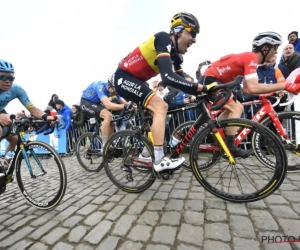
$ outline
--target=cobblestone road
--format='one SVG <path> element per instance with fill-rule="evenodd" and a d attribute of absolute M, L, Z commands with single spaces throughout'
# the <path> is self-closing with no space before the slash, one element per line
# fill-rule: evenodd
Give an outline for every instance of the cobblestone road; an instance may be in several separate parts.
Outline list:
<path fill-rule="evenodd" d="M 237 204 L 229 203 L 215 197 L 203 190 L 191 173 L 184 170 L 178 171 L 175 175 L 173 180 L 163 183 L 157 180 L 150 189 L 141 194 L 129 194 L 118 190 L 110 181 L 103 170 L 99 173 L 87 173 L 79 165 L 75 159 L 64 158 L 68 173 L 68 185 L 66 194 L 60 205 L 51 211 L 40 211 L 27 204 L 15 183 L 8 185 L 6 194 L 0 198 L 0 249 L 21 249 L 42 250 L 46 249 L 81 250 L 95 249 L 100 250 L 145 250 L 197 250 L 201 249 L 210 250 L 253 250 L 262 249 L 271 250 L 278 249 L 283 250 L 300 249 L 300 243 L 264 244 L 261 237 L 284 236 L 300 236 L 300 222 L 299 218 L 300 210 L 300 174 L 288 174 L 284 182 L 276 193 L 262 201 L 246 204 Z"/>

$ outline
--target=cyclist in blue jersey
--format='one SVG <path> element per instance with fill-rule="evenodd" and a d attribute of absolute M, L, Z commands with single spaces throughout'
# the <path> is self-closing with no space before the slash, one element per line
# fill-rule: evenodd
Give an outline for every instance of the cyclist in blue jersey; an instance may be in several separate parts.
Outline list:
<path fill-rule="evenodd" d="M 112 84 L 114 79 L 112 75 L 107 82 L 101 81 L 91 83 L 83 92 L 80 103 L 80 106 L 83 111 L 91 117 L 95 117 L 95 118 L 99 117 L 103 119 L 101 128 L 102 138 L 102 144 L 105 145 L 108 139 L 114 132 L 115 124 L 111 122 L 112 120 L 112 115 L 110 111 L 129 110 L 133 108 L 132 102 L 126 102 L 123 98 L 116 94 L 116 90 Z M 110 99 L 111 96 L 117 96 L 120 102 L 120 104 L 113 103 Z"/>
<path fill-rule="evenodd" d="M 13 65 L 9 62 L 0 58 L 0 124 L 2 127 L 11 125 L 11 121 L 10 116 L 5 110 L 5 108 L 8 104 L 12 100 L 17 98 L 22 104 L 30 113 L 34 117 L 39 119 L 48 120 L 54 120 L 54 117 L 50 116 L 46 114 L 40 109 L 34 106 L 34 105 L 30 100 L 25 90 L 20 86 L 14 83 L 13 83 L 15 79 L 14 75 L 15 71 Z M 5 152 L 5 160 L 4 165 L 8 167 L 9 157 L 7 157 L 7 153 L 14 150 L 16 146 L 18 137 L 15 134 L 14 136 L 10 136 L 5 139 L 9 142 L 9 144 Z"/>

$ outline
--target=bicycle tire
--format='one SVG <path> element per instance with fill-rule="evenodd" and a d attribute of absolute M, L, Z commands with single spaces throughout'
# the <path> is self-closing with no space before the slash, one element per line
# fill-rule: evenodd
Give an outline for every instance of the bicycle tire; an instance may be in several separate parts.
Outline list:
<path fill-rule="evenodd" d="M 24 158 L 23 157 L 22 150 L 19 151 L 16 157 L 16 177 L 17 183 L 22 194 L 24 196 L 28 203 L 29 203 L 33 206 L 39 209 L 46 210 L 50 209 L 58 205 L 59 203 L 63 198 L 66 190 L 67 184 L 67 175 L 64 163 L 63 161 L 55 149 L 49 145 L 43 142 L 39 141 L 31 141 L 27 143 L 25 147 L 29 149 L 32 148 L 37 148 L 39 147 L 45 149 L 49 152 L 50 152 L 54 159 L 57 164 L 59 170 L 60 182 L 59 190 L 54 198 L 46 204 L 42 202 L 38 202 L 36 201 L 29 195 L 24 187 L 23 182 L 21 178 L 21 163 Z"/>
<path fill-rule="evenodd" d="M 81 146 L 81 141 L 84 141 L 86 138 L 91 137 L 95 138 L 101 142 L 102 145 L 102 140 L 100 136 L 96 133 L 92 132 L 87 132 L 83 134 L 78 138 L 76 145 L 76 149 L 75 151 L 76 157 L 79 163 L 83 168 L 84 169 L 89 172 L 99 172 L 103 168 L 102 161 L 99 163 L 97 163 L 97 167 L 92 169 L 84 163 L 82 159 L 81 158 L 80 152 Z"/>
<path fill-rule="evenodd" d="M 150 176 L 146 182 L 139 186 L 135 187 L 128 187 L 121 183 L 117 181 L 110 170 L 110 168 L 108 164 L 111 162 L 112 157 L 110 153 L 113 149 L 115 147 L 113 144 L 114 141 L 123 137 L 130 137 L 128 138 L 136 137 L 142 142 L 144 143 L 149 150 L 152 160 L 153 162 L 154 157 L 153 146 L 149 140 L 143 135 L 138 132 L 130 130 L 123 130 L 113 134 L 108 140 L 103 150 L 103 165 L 106 173 L 108 177 L 112 182 L 112 183 L 120 189 L 126 192 L 131 193 L 140 193 L 146 190 L 152 186 L 156 179 L 155 175 L 153 174 L 152 167 L 146 172 L 150 174 Z M 123 140 L 119 140 L 123 142 L 125 141 Z M 142 171 L 138 171 L 142 173 L 144 172 Z M 123 151 L 124 149 L 126 147 L 123 147 Z M 124 151 L 121 153 L 124 154 Z"/>
<path fill-rule="evenodd" d="M 279 120 L 284 119 L 289 119 L 296 120 L 300 122 L 300 112 L 296 111 L 281 111 L 283 112 L 278 112 L 277 115 Z M 288 164 L 288 169 L 287 171 L 288 173 L 293 172 L 300 172 L 300 164 Z M 264 118 L 260 123 L 268 127 L 271 122 L 273 125 L 273 122 L 269 116 L 268 116 Z M 284 145 L 287 151 L 288 149 L 288 144 L 284 144 Z M 272 166 L 268 166 L 271 168 L 272 168 Z M 268 167 L 267 164 L 266 166 Z"/>
<path fill-rule="evenodd" d="M 236 119 L 225 119 L 218 122 L 217 127 L 220 128 L 226 127 L 226 125 L 240 127 L 244 126 L 252 130 L 257 131 L 266 135 L 272 140 L 274 149 L 276 153 L 278 160 L 276 163 L 276 167 L 273 176 L 270 181 L 268 181 L 267 185 L 253 193 L 249 194 L 243 194 L 239 195 L 235 194 L 229 194 L 221 190 L 218 190 L 209 183 L 206 180 L 202 175 L 197 167 L 198 147 L 199 149 L 198 142 L 201 138 L 207 131 L 211 131 L 210 127 L 207 127 L 200 131 L 199 132 L 191 146 L 190 155 L 189 155 L 192 168 L 193 174 L 202 187 L 212 194 L 224 200 L 236 203 L 254 202 L 262 199 L 270 195 L 277 190 L 283 181 L 286 175 L 287 171 L 287 157 L 283 145 L 279 139 L 266 127 L 264 125 L 247 120 L 247 119 L 238 118 Z M 258 150 L 260 149 L 254 149 L 254 152 Z"/>

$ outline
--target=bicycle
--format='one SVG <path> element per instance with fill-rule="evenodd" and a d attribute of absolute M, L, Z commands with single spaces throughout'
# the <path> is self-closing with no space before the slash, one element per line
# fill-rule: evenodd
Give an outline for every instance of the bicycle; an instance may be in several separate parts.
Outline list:
<path fill-rule="evenodd" d="M 75 145 L 75 151 L 76 157 L 79 163 L 86 171 L 91 172 L 99 172 L 103 168 L 102 161 L 102 155 L 101 151 L 102 145 L 102 140 L 99 132 L 86 132 L 81 135 L 78 139 Z M 127 112 L 113 119 L 111 122 L 122 122 L 130 120 L 134 113 L 135 112 Z M 95 130 L 100 132 L 101 124 L 103 119 L 99 117 L 98 118 L 92 117 L 90 120 L 90 124 L 94 125 Z M 131 123 L 127 124 L 127 128 L 131 127 Z M 83 151 L 87 151 L 85 152 L 82 154 Z"/>
<path fill-rule="evenodd" d="M 219 120 L 212 120 L 206 105 L 208 101 L 209 94 L 197 95 L 198 108 L 201 110 L 201 114 L 180 142 L 175 148 L 170 158 L 177 158 L 188 143 L 192 141 L 189 157 L 193 174 L 197 180 L 207 191 L 220 198 L 225 200 L 239 203 L 248 202 L 253 202 L 264 198 L 272 194 L 280 186 L 284 179 L 287 171 L 287 158 L 284 147 L 278 137 L 265 126 L 255 122 L 240 118 Z M 114 185 L 124 191 L 131 193 L 139 193 L 146 190 L 158 179 L 165 181 L 172 179 L 175 171 L 181 168 L 181 165 L 176 169 L 163 171 L 156 173 L 153 167 L 154 155 L 153 146 L 146 137 L 137 131 L 124 130 L 116 133 L 111 136 L 104 147 L 103 164 L 107 175 Z M 267 168 L 268 171 L 263 171 L 250 161 L 250 167 L 246 167 L 247 162 L 242 164 L 239 158 L 234 158 L 224 141 L 226 129 L 226 127 L 240 127 L 240 131 L 248 131 L 256 132 L 256 136 L 252 137 L 253 152 L 256 157 L 261 154 L 260 147 L 260 140 L 263 136 L 266 141 L 270 141 L 273 145 L 276 166 L 273 173 Z M 240 85 L 243 77 L 239 76 L 232 82 L 225 85 L 215 86 L 214 91 L 224 89 L 226 96 L 221 103 L 211 106 L 209 110 L 219 110 L 229 99 L 233 90 Z M 205 141 L 210 135 L 214 142 L 214 156 L 210 162 L 203 163 L 198 158 L 208 152 L 203 147 L 199 157 L 198 153 L 201 144 L 205 146 Z M 146 147 L 150 153 L 152 161 L 147 162 L 136 159 L 142 150 L 141 144 Z M 124 158 L 114 156 L 109 153 L 115 149 L 122 150 Z M 243 132 L 238 139 L 241 142 L 245 137 Z M 229 175 L 224 173 L 229 168 L 233 168 Z M 239 181 L 233 181 L 229 180 L 232 176 L 236 177 Z M 250 181 L 250 185 L 245 185 L 240 182 Z M 132 142 L 124 146 L 123 141 Z M 216 171 L 211 171 L 214 166 L 218 167 Z M 116 174 L 112 173 L 113 168 L 116 168 Z M 217 179 L 224 177 L 223 182 Z M 126 178 L 119 182 L 118 178 Z M 235 194 L 241 190 L 242 194 Z M 244 194 L 244 190 L 251 193 Z M 258 182 L 258 178 L 264 178 Z M 230 189 L 230 183 L 234 186 Z M 205 127 L 198 131 L 201 126 Z"/>
<path fill-rule="evenodd" d="M 282 141 L 286 150 L 291 151 L 292 155 L 295 154 L 298 156 L 300 155 L 300 145 L 293 143 L 297 140 L 292 138 L 292 139 L 288 136 L 287 131 L 292 130 L 291 134 L 295 134 L 293 130 L 296 124 L 296 121 L 300 121 L 300 112 L 294 111 L 286 111 L 275 113 L 274 107 L 278 105 L 281 106 L 287 106 L 293 103 L 297 96 L 295 94 L 288 103 L 283 103 L 279 104 L 280 100 L 278 95 L 283 92 L 282 92 L 259 95 L 259 100 L 255 100 L 242 103 L 240 103 L 244 106 L 252 105 L 257 104 L 262 104 L 262 107 L 253 115 L 251 120 L 255 122 L 259 122 L 267 127 L 271 127 L 272 129 L 278 136 Z M 267 167 L 274 168 L 275 164 L 270 164 L 270 155 L 272 155 L 272 145 L 263 145 L 261 161 Z M 171 135 L 172 138 L 179 130 L 182 134 L 183 133 L 189 130 L 194 123 L 194 121 L 189 121 L 177 126 Z M 300 172 L 300 164 L 295 162 L 288 164 L 288 168 L 287 172 Z M 221 109 L 219 110 L 210 112 L 212 119 L 215 119 L 225 110 Z M 273 105 L 267 98 L 270 97 L 276 97 L 277 100 Z M 188 162 L 184 162 L 183 167 L 188 170 L 192 170 Z M 286 123 L 286 130 L 283 126 L 283 122 L 279 122 L 284 119 L 290 119 L 291 121 Z M 202 148 L 209 150 L 209 146 L 202 146 Z M 240 146 L 240 142 L 236 141 L 236 146 Z M 206 105 L 209 109 L 210 104 Z M 171 152 L 172 154 L 172 148 L 170 148 Z M 211 148 L 212 151 L 216 149 Z"/>
<path fill-rule="evenodd" d="M 11 115 L 12 125 L 6 128 L 8 132 L 3 137 L 2 135 L 1 140 L 8 135 L 17 135 L 18 139 L 16 148 L 6 170 L 0 161 L 0 195 L 6 191 L 6 185 L 10 183 L 14 180 L 14 170 L 16 169 L 15 175 L 20 191 L 29 204 L 39 209 L 50 209 L 58 205 L 64 196 L 67 185 L 67 175 L 64 163 L 58 153 L 50 145 L 40 141 L 31 141 L 26 138 L 26 130 L 30 127 L 38 126 L 47 123 L 51 123 L 51 121 L 35 120 L 28 118 L 20 120 L 15 120 Z M 58 171 L 55 173 L 55 167 L 53 162 L 48 169 L 41 162 L 45 153 L 51 157 L 46 160 L 54 159 Z M 51 131 L 44 133 L 45 135 L 50 134 L 54 131 L 54 126 L 51 126 Z M 36 181 L 43 177 L 43 181 L 39 184 Z M 22 173 L 25 176 L 22 178 Z"/>

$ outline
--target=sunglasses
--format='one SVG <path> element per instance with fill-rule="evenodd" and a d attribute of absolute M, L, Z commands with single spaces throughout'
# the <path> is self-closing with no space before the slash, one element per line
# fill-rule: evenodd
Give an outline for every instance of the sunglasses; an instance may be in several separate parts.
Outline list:
<path fill-rule="evenodd" d="M 9 81 L 13 82 L 15 78 L 16 77 L 4 75 L 0 75 L 0 80 L 5 81 L 9 80 Z"/>
<path fill-rule="evenodd" d="M 185 28 L 186 31 L 191 35 L 193 39 L 195 39 L 197 35 L 196 31 L 192 30 L 194 29 L 189 28 Z"/>
<path fill-rule="evenodd" d="M 280 45 L 275 45 L 271 47 L 276 51 L 278 50 L 279 46 Z"/>

